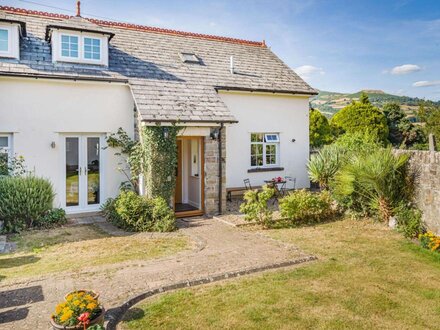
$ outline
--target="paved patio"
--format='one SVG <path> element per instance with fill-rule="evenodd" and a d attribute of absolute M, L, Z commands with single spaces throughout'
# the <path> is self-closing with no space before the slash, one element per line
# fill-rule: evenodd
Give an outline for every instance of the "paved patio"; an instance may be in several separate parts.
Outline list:
<path fill-rule="evenodd" d="M 91 266 L 88 271 L 67 275 L 55 274 L 41 278 L 0 286 L 0 329 L 49 329 L 48 319 L 56 303 L 69 291 L 81 288 L 91 288 L 101 293 L 100 300 L 108 310 L 111 309 L 109 316 L 114 317 L 121 308 L 130 304 L 123 304 L 156 288 L 171 287 L 178 283 L 186 282 L 190 285 L 218 280 L 226 277 L 271 268 L 289 265 L 315 259 L 293 246 L 283 244 L 259 234 L 242 230 L 213 219 L 194 219 L 190 220 L 179 220 L 180 232 L 190 237 L 195 244 L 192 250 L 182 252 L 170 257 L 146 261 L 137 261 L 121 264 L 101 266 Z"/>

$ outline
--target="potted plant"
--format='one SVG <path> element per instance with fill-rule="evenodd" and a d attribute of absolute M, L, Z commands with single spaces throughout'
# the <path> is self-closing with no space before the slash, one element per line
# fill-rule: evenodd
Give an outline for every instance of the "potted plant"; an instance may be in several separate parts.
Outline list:
<path fill-rule="evenodd" d="M 94 291 L 78 290 L 80 291 L 75 291 L 66 295 L 65 300 L 56 306 L 55 311 L 51 318 L 51 324 L 54 330 L 74 330 L 87 329 L 96 325 L 103 325 L 104 321 L 105 310 L 103 306 L 99 304 L 96 294 L 93 296 Z"/>
<path fill-rule="evenodd" d="M 77 294 L 82 292 L 82 293 L 91 295 L 91 296 L 97 300 L 99 297 L 99 293 L 95 292 L 94 290 L 84 289 L 79 289 L 81 290 L 76 290 L 68 293 L 68 294 L 65 295 L 65 300 L 68 301 L 71 294 L 72 295 Z"/>

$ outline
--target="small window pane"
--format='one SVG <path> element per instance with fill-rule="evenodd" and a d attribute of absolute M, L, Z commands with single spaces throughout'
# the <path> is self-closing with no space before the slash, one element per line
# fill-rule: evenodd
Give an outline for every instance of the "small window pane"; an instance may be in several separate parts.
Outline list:
<path fill-rule="evenodd" d="M 251 134 L 251 142 L 263 142 L 263 134 L 258 133 L 255 133 Z"/>
<path fill-rule="evenodd" d="M 276 145 L 266 145 L 266 165 L 274 165 L 277 163 L 276 158 Z"/>
<path fill-rule="evenodd" d="M 275 142 L 279 142 L 279 138 L 278 134 L 265 134 L 265 142 L 269 142 L 273 143 Z"/>
<path fill-rule="evenodd" d="M 8 137 L 6 136 L 0 136 L 0 148 L 5 148 L 9 147 L 8 142 Z"/>
<path fill-rule="evenodd" d="M 9 47 L 8 46 L 9 31 L 5 29 L 0 29 L 0 51 L 7 52 Z"/>
<path fill-rule="evenodd" d="M 72 36 L 62 35 L 61 38 L 61 55 L 65 57 L 78 57 L 78 40 L 79 40 L 77 36 Z"/>
<path fill-rule="evenodd" d="M 88 38 L 84 38 L 84 58 L 87 59 L 100 60 L 100 43 L 101 43 L 100 39 Z"/>

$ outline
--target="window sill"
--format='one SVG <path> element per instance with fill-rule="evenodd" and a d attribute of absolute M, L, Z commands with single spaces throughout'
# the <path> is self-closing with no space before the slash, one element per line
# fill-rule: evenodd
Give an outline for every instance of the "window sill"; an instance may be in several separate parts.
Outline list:
<path fill-rule="evenodd" d="M 285 169 L 282 167 L 262 167 L 260 168 L 256 168 L 248 169 L 248 173 L 268 172 L 277 171 L 282 171 Z"/>

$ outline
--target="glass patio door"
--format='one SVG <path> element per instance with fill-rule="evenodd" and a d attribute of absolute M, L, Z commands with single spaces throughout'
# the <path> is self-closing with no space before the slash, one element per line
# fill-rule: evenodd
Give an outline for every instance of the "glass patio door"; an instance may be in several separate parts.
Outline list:
<path fill-rule="evenodd" d="M 99 136 L 94 136 L 79 135 L 65 137 L 65 204 L 68 211 L 85 211 L 99 208 L 101 201 L 101 142 Z"/>

